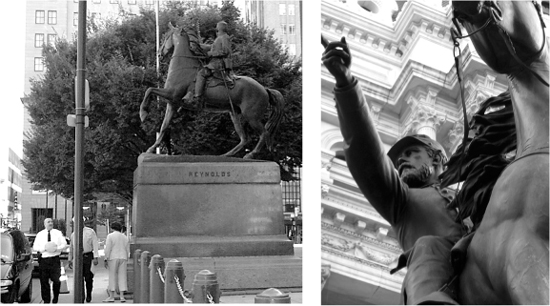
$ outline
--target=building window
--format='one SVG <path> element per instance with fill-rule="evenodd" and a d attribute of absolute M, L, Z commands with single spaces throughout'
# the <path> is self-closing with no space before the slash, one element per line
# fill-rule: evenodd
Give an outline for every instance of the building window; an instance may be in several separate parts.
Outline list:
<path fill-rule="evenodd" d="M 43 58 L 41 57 L 35 57 L 34 60 L 34 71 L 40 72 L 44 71 L 44 67 Z"/>
<path fill-rule="evenodd" d="M 78 25 L 78 12 L 74 12 L 73 15 L 73 25 L 76 26 Z"/>
<path fill-rule="evenodd" d="M 282 15 L 286 15 L 286 4 L 279 4 L 279 14 Z"/>
<path fill-rule="evenodd" d="M 288 51 L 290 55 L 295 56 L 296 54 L 296 44 L 288 44 Z"/>
<path fill-rule="evenodd" d="M 57 24 L 57 11 L 48 11 L 48 24 Z"/>
<path fill-rule="evenodd" d="M 35 23 L 38 24 L 44 24 L 45 22 L 45 11 L 43 10 L 37 10 L 35 13 Z"/>
<path fill-rule="evenodd" d="M 288 27 L 288 32 L 290 35 L 294 35 L 295 33 L 295 25 L 293 24 L 289 24 Z"/>
<path fill-rule="evenodd" d="M 288 15 L 295 15 L 295 5 L 293 4 L 289 4 L 288 7 Z"/>
<path fill-rule="evenodd" d="M 101 18 L 101 13 L 94 12 L 93 14 L 92 12 L 92 19 L 95 20 L 100 20 Z"/>
<path fill-rule="evenodd" d="M 287 33 L 287 28 L 286 24 L 281 24 L 281 35 L 286 35 Z"/>
<path fill-rule="evenodd" d="M 53 45 L 51 46 L 55 45 L 55 41 L 57 36 L 56 34 L 48 34 L 47 37 L 47 41 L 48 45 Z"/>
<path fill-rule="evenodd" d="M 137 0 L 128 0 L 128 4 L 130 5 L 134 5 L 137 4 Z"/>
<path fill-rule="evenodd" d="M 35 36 L 34 42 L 34 46 L 37 48 L 39 48 L 43 47 L 44 41 L 44 34 L 42 33 L 36 33 Z"/>

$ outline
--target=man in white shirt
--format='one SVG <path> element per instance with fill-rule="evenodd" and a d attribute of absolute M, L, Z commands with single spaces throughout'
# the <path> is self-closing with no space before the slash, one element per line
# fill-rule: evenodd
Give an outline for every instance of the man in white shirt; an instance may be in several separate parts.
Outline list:
<path fill-rule="evenodd" d="M 92 298 L 93 284 L 93 279 L 94 275 L 91 270 L 92 265 L 98 265 L 98 259 L 99 255 L 98 250 L 98 239 L 95 231 L 90 227 L 90 220 L 84 220 L 85 225 L 83 229 L 83 275 L 85 282 L 86 291 L 85 298 L 86 302 L 90 303 Z M 69 267 L 72 269 L 73 258 L 75 253 L 75 244 L 73 243 L 70 249 L 69 254 L 69 261 L 68 259 Z M 74 238 L 75 234 L 74 231 L 71 235 L 71 241 L 75 242 Z M 74 217 L 73 219 L 73 229 L 74 227 Z M 82 301 L 84 301 L 84 297 L 82 297 Z"/>
<path fill-rule="evenodd" d="M 41 288 L 41 295 L 44 303 L 57 303 L 59 295 L 61 282 L 60 283 L 61 269 L 60 254 L 67 246 L 66 240 L 62 232 L 56 229 L 53 229 L 53 220 L 47 217 L 44 221 L 44 225 L 45 229 L 39 232 L 36 237 L 32 248 L 39 253 L 39 269 Z M 49 280 L 53 281 L 53 299 L 51 299 L 51 290 Z"/>

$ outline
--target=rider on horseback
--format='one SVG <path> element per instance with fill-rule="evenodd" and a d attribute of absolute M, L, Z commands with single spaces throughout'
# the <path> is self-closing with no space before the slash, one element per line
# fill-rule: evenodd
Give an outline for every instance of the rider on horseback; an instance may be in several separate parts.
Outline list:
<path fill-rule="evenodd" d="M 208 54 L 211 58 L 210 62 L 197 73 L 195 84 L 195 93 L 193 99 L 189 102 L 191 107 L 197 108 L 201 108 L 202 104 L 201 98 L 202 96 L 206 80 L 206 78 L 211 77 L 215 71 L 221 71 L 221 77 L 228 75 L 232 68 L 232 60 L 231 45 L 229 37 L 227 33 L 227 23 L 223 21 L 219 21 L 216 26 L 217 31 L 216 36 L 217 36 L 212 45 L 205 44 L 201 44 L 201 46 Z"/>
<path fill-rule="evenodd" d="M 453 281 L 450 286 L 445 286 L 454 275 L 450 259 L 451 248 L 462 237 L 462 226 L 455 221 L 458 212 L 448 206 L 454 197 L 454 191 L 440 186 L 438 177 L 442 172 L 446 160 L 445 151 L 439 143 L 424 135 L 412 135 L 399 140 L 385 156 L 383 146 L 357 80 L 351 73 L 351 55 L 346 41 L 343 37 L 340 42 L 329 43 L 323 55 L 323 62 L 336 81 L 334 92 L 341 130 L 346 144 L 345 154 L 348 167 L 360 189 L 371 204 L 391 225 L 397 234 L 400 245 L 405 252 L 399 259 L 398 266 L 392 273 L 405 266 L 409 268 L 404 281 L 402 298 L 405 304 L 458 304 Z"/>

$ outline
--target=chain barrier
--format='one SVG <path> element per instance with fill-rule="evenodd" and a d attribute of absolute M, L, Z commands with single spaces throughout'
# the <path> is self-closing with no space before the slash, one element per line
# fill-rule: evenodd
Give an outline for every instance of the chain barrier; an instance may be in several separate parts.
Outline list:
<path fill-rule="evenodd" d="M 204 296 L 207 298 L 209 304 L 215 304 L 215 303 L 211 294 L 210 293 L 210 286 L 206 285 L 205 285 L 203 286 L 202 287 Z"/>
<path fill-rule="evenodd" d="M 159 277 L 163 284 L 165 283 L 165 280 L 161 271 L 160 267 L 157 267 L 157 270 Z"/>
<path fill-rule="evenodd" d="M 174 275 L 174 279 L 176 283 L 177 288 L 180 295 L 183 299 L 185 304 L 186 303 L 191 303 L 193 302 L 186 297 L 185 296 L 183 288 L 180 283 L 178 278 L 177 275 Z"/>

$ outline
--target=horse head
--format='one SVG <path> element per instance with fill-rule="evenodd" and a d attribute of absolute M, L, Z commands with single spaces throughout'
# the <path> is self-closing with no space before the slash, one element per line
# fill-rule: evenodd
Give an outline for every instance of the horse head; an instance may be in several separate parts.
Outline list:
<path fill-rule="evenodd" d="M 183 28 L 174 26 L 169 22 L 169 31 L 165 35 L 164 41 L 159 50 L 159 56 L 164 57 L 168 53 L 179 46 L 185 46 L 185 49 L 189 49 L 189 39 L 186 33 Z"/>
<path fill-rule="evenodd" d="M 472 42 L 481 58 L 494 70 L 500 73 L 510 74 L 540 58 L 541 54 L 545 49 L 544 24 L 542 20 L 540 6 L 536 1 L 500 1 L 490 0 L 488 1 L 453 1 L 453 22 L 455 27 L 453 36 L 461 38 L 470 36 Z M 462 36 L 460 31 L 459 22 L 466 29 L 469 35 Z"/>

